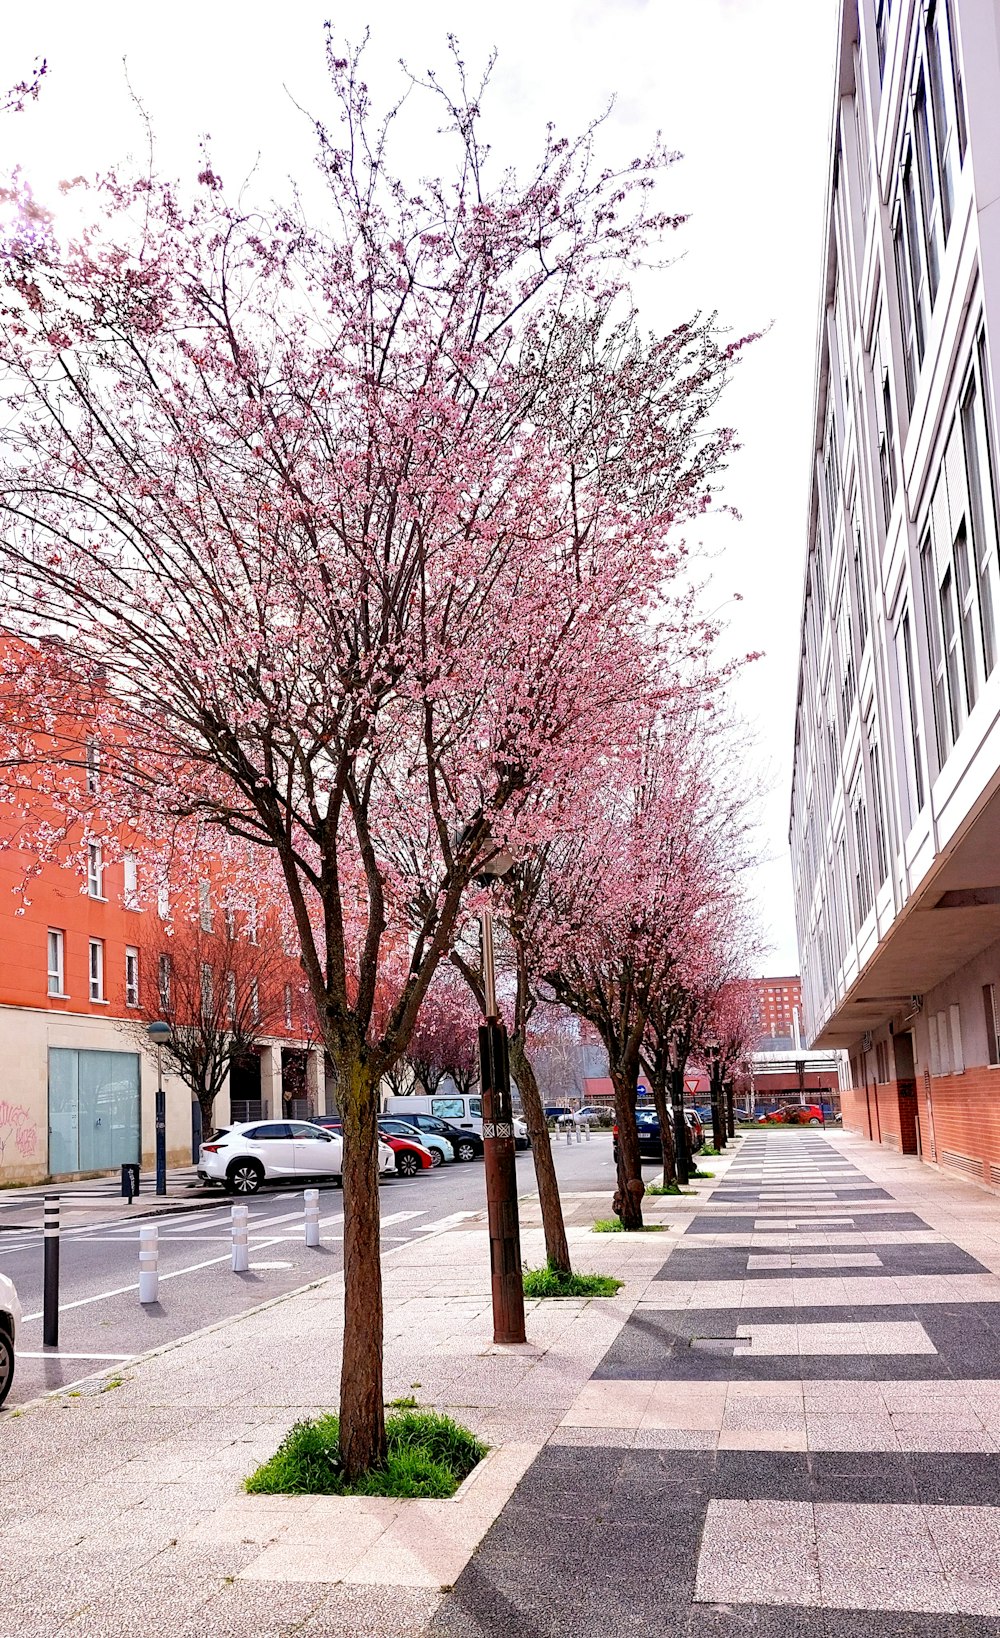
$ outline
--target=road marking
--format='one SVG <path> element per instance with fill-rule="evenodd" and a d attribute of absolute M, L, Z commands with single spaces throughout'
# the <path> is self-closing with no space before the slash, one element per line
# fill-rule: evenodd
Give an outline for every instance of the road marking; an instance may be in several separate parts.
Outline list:
<path fill-rule="evenodd" d="M 401 1211 L 381 1218 L 381 1223 L 382 1227 L 392 1224 L 398 1223 L 414 1219 L 418 1217 L 426 1215 L 426 1210 L 410 1210 L 408 1211 Z M 420 1225 L 425 1228 L 428 1225 Z"/>
<path fill-rule="evenodd" d="M 29 1351 L 18 1348 L 17 1353 L 17 1359 L 47 1359 L 128 1361 L 138 1356 L 129 1354 L 76 1352 L 67 1352 L 57 1349 L 51 1349 L 39 1351 Z"/>
<path fill-rule="evenodd" d="M 138 1281 L 119 1288 L 65 1304 L 60 1304 L 59 1312 L 65 1312 L 117 1296 L 130 1293 L 138 1290 Z M 221 1256 L 206 1260 L 184 1268 L 160 1273 L 159 1278 L 161 1284 L 166 1280 L 179 1277 L 230 1260 L 231 1253 L 228 1251 Z M 42 1316 L 42 1310 L 34 1313 L 23 1316 L 23 1323 L 39 1320 Z M 269 1241 L 264 1244 L 276 1242 Z"/>

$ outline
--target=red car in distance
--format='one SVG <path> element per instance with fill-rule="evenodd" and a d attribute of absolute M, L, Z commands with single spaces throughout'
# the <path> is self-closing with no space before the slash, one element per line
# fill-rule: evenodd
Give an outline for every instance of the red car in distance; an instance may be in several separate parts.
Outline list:
<path fill-rule="evenodd" d="M 430 1151 L 415 1141 L 379 1131 L 379 1140 L 393 1151 L 396 1157 L 396 1170 L 399 1175 L 409 1177 L 417 1175 L 421 1170 L 433 1168 L 433 1159 Z M 342 1135 L 342 1122 L 338 1117 L 315 1117 L 312 1123 Z"/>
<path fill-rule="evenodd" d="M 816 1105 L 801 1105 L 795 1104 L 771 1111 L 758 1117 L 758 1123 L 821 1126 L 826 1124 L 822 1109 Z"/>

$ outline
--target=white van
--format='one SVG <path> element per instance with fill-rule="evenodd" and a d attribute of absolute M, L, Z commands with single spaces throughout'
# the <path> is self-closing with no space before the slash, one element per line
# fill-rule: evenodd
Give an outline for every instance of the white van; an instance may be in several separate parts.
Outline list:
<path fill-rule="evenodd" d="M 384 1100 L 384 1112 L 393 1114 L 402 1119 L 406 1118 L 407 1112 L 431 1115 L 457 1128 L 474 1131 L 481 1136 L 483 1123 L 481 1094 L 462 1094 L 451 1091 L 428 1095 L 387 1095 Z M 516 1148 L 526 1148 L 529 1144 L 526 1124 L 523 1120 L 514 1119 L 515 1144 Z"/>

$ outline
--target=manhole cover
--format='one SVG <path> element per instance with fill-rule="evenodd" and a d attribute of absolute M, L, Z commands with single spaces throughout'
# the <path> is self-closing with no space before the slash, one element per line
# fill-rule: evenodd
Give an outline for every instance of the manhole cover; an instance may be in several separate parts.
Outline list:
<path fill-rule="evenodd" d="M 734 1353 L 737 1344 L 747 1344 L 752 1339 L 745 1337 L 709 1337 L 693 1336 L 690 1340 L 690 1347 L 697 1350 L 728 1354 Z"/>

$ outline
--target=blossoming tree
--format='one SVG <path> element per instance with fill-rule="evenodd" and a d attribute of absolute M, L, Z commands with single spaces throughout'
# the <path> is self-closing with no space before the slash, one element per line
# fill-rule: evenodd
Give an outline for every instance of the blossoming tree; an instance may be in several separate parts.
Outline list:
<path fill-rule="evenodd" d="M 442 179 L 413 183 L 392 166 L 396 123 L 375 118 L 357 57 L 329 46 L 329 69 L 340 124 L 316 127 L 329 208 L 311 220 L 298 200 L 254 209 L 230 198 L 208 160 L 192 196 L 158 177 L 108 176 L 92 188 L 93 227 L 68 243 L 27 210 L 3 246 L 0 348 L 6 434 L 0 465 L 1 558 L 9 620 L 26 638 L 62 637 L 19 651 L 19 716 L 6 724 L 9 760 L 30 758 L 37 721 L 88 693 L 107 744 L 141 743 L 119 783 L 143 803 L 146 828 L 195 822 L 269 855 L 279 873 L 325 1045 L 335 1063 L 345 1139 L 345 1328 L 340 1405 L 342 1462 L 351 1476 L 384 1459 L 376 1120 L 380 1082 L 406 1049 L 425 994 L 453 939 L 466 885 L 497 845 L 540 846 L 565 823 L 569 796 L 632 722 L 655 662 L 654 627 L 697 649 L 701 634 L 663 615 L 684 572 L 683 526 L 706 510 L 733 439 L 713 413 L 735 349 L 700 319 L 653 338 L 641 332 L 627 300 L 627 272 L 672 225 L 650 193 L 669 156 L 658 151 L 619 173 L 596 165 L 594 130 L 573 141 L 546 136 L 535 169 L 522 179 L 499 166 L 480 136 L 481 110 L 459 71 L 453 97 L 435 81 L 415 91 L 441 100 Z"/>

